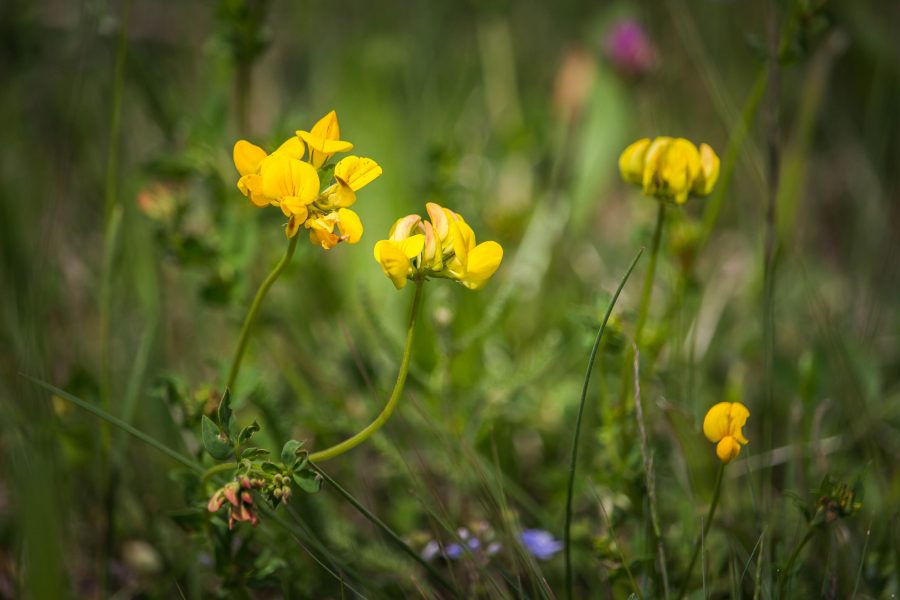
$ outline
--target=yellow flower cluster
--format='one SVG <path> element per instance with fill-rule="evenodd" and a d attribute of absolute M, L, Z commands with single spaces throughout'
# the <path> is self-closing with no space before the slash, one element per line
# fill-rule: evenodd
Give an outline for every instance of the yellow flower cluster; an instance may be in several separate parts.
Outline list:
<path fill-rule="evenodd" d="M 498 268 L 503 256 L 503 249 L 497 242 L 489 241 L 477 245 L 473 230 L 460 215 L 435 203 L 427 203 L 426 208 L 431 221 L 423 220 L 419 215 L 411 214 L 396 221 L 390 231 L 388 239 L 377 242 L 374 249 L 374 256 L 397 289 L 403 288 L 408 280 L 420 281 L 428 277 L 453 279 L 469 289 L 478 289 L 484 286 Z"/>
<path fill-rule="evenodd" d="M 644 138 L 629 145 L 622 153 L 619 159 L 619 166 L 622 178 L 627 182 L 640 185 L 646 195 L 653 196 L 663 200 L 673 200 L 679 204 L 684 204 L 690 194 L 701 196 L 708 195 L 714 187 L 719 175 L 720 159 L 708 144 L 702 143 L 699 148 L 687 139 L 661 136 L 654 139 Z"/>
<path fill-rule="evenodd" d="M 728 463 L 739 455 L 742 445 L 749 443 L 743 434 L 742 429 L 750 414 L 748 409 L 742 404 L 738 402 L 722 402 L 713 406 L 707 413 L 704 419 L 703 428 L 704 434 L 710 442 L 717 444 L 716 449 L 717 456 L 724 463 Z"/>
<path fill-rule="evenodd" d="M 340 139 L 340 129 L 335 111 L 331 111 L 316 123 L 310 131 L 299 131 L 269 155 L 261 148 L 245 140 L 240 140 L 234 145 L 233 160 L 240 177 L 236 187 L 258 207 L 270 205 L 279 206 L 288 220 L 285 231 L 289 238 L 294 237 L 302 226 L 308 230 L 311 242 L 327 250 L 344 241 L 352 244 L 358 242 L 363 232 L 363 226 L 357 214 L 349 208 L 356 202 L 356 192 L 381 175 L 382 169 L 373 159 L 347 155 L 334 166 L 333 181 L 323 189 L 320 177 L 323 167 L 335 153 L 349 151 L 354 147 L 351 143 Z M 302 160 L 307 149 L 310 153 L 307 161 Z"/>

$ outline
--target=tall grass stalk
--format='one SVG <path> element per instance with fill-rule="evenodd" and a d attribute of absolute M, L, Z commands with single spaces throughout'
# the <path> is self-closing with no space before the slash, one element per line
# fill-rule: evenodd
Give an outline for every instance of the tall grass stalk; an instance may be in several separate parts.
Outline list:
<path fill-rule="evenodd" d="M 633 344 L 634 362 L 635 412 L 640 438 L 640 448 L 643 462 L 644 474 L 650 513 L 653 537 L 656 548 L 659 571 L 664 597 L 668 600 L 670 595 L 665 548 L 660 526 L 655 488 L 655 475 L 653 465 L 653 458 L 649 447 L 641 400 L 640 375 L 640 356 L 638 348 Z"/>
<path fill-rule="evenodd" d="M 564 534 L 565 574 L 565 586 L 567 598 L 572 599 L 573 574 L 571 560 L 571 529 L 572 507 L 578 447 L 581 425 L 592 371 L 602 337 L 608 321 L 614 307 L 624 286 L 645 249 L 641 248 L 637 253 L 619 284 L 610 302 L 599 329 L 590 355 L 584 379 L 580 401 L 575 425 L 568 478 Z"/>
<path fill-rule="evenodd" d="M 689 564 L 684 576 L 681 588 L 679 593 L 676 599 L 681 600 L 686 595 L 690 582 L 691 576 L 698 557 L 715 515 L 720 496 L 725 465 L 724 463 L 719 465 L 713 495 L 705 521 L 703 521 L 700 534 L 694 546 Z"/>

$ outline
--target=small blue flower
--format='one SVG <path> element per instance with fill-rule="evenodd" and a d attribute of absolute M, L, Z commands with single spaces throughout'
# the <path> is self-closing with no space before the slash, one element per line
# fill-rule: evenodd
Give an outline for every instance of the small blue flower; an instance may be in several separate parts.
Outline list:
<path fill-rule="evenodd" d="M 555 539 L 551 533 L 543 530 L 532 529 L 522 531 L 521 537 L 521 541 L 526 548 L 532 555 L 541 560 L 547 560 L 563 549 L 563 543 Z"/>

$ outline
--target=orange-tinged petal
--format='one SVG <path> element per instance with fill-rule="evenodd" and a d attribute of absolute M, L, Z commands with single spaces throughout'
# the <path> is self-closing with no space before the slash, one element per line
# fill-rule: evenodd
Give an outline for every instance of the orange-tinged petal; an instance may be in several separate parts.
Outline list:
<path fill-rule="evenodd" d="M 382 169 L 373 159 L 354 156 L 348 156 L 339 161 L 335 167 L 334 174 L 335 178 L 349 186 L 355 192 L 370 183 L 382 174 Z"/>
<path fill-rule="evenodd" d="M 421 216 L 414 214 L 410 214 L 396 221 L 391 228 L 388 238 L 394 241 L 399 241 L 408 238 L 417 227 L 421 221 Z"/>
<path fill-rule="evenodd" d="M 720 440 L 716 447 L 716 452 L 718 457 L 723 463 L 727 463 L 731 461 L 739 455 L 741 448 L 740 444 L 735 439 L 730 436 L 726 436 Z"/>
<path fill-rule="evenodd" d="M 259 172 L 260 164 L 267 155 L 263 149 L 245 140 L 238 140 L 233 147 L 233 160 L 238 173 L 243 176 Z"/>
<path fill-rule="evenodd" d="M 747 444 L 748 440 L 743 435 L 742 429 L 750 415 L 749 410 L 742 404 L 738 402 L 734 402 L 731 406 L 730 417 L 730 425 L 729 434 L 742 444 Z"/>
<path fill-rule="evenodd" d="M 348 243 L 355 244 L 360 240 L 363 233 L 363 226 L 359 217 L 354 211 L 346 208 L 342 208 L 338 210 L 338 227 Z"/>
<path fill-rule="evenodd" d="M 716 443 L 729 434 L 729 418 L 731 410 L 731 403 L 727 402 L 720 402 L 709 409 L 704 419 L 703 426 L 703 430 L 704 434 L 710 442 Z"/>
<path fill-rule="evenodd" d="M 469 251 L 465 274 L 460 281 L 464 286 L 470 289 L 479 289 L 484 286 L 496 271 L 502 261 L 503 250 L 499 243 L 491 241 L 480 243 Z"/>
<path fill-rule="evenodd" d="M 444 209 L 440 205 L 430 202 L 426 204 L 426 208 L 434 228 L 439 238 L 442 242 L 446 241 L 449 234 L 449 221 Z"/>

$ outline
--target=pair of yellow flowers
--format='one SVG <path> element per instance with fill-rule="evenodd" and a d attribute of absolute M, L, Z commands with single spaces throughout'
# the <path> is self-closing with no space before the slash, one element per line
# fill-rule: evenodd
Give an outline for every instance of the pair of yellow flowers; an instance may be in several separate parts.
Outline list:
<path fill-rule="evenodd" d="M 720 160 L 710 146 L 704 143 L 698 147 L 686 139 L 661 136 L 654 139 L 644 138 L 629 145 L 621 154 L 619 160 L 620 174 L 625 181 L 642 187 L 644 193 L 664 201 L 673 201 L 678 204 L 685 204 L 689 195 L 706 196 L 713 190 L 719 176 Z M 716 454 L 723 463 L 731 462 L 739 455 L 742 446 L 749 443 L 742 430 L 750 414 L 746 406 L 738 402 L 720 402 L 712 407 L 704 417 L 703 432 L 709 441 L 716 444 Z"/>
<path fill-rule="evenodd" d="M 234 145 L 233 160 L 240 177 L 236 186 L 257 207 L 278 206 L 289 220 L 284 230 L 290 239 L 303 227 L 308 230 L 311 242 L 327 250 L 342 242 L 357 243 L 364 232 L 360 217 L 350 208 L 356 201 L 356 193 L 382 174 L 382 169 L 371 157 L 347 156 L 333 165 L 333 180 L 323 189 L 320 175 L 327 171 L 329 159 L 335 154 L 352 150 L 352 143 L 342 140 L 336 112 L 332 111 L 317 122 L 310 131 L 300 130 L 271 154 L 246 140 L 240 140 Z M 432 221 L 424 221 L 416 214 L 399 219 L 392 228 L 388 239 L 380 241 L 375 245 L 375 257 L 397 289 L 403 288 L 408 280 L 420 281 L 427 277 L 452 279 L 471 289 L 481 288 L 497 270 L 503 255 L 502 247 L 495 242 L 476 243 L 474 232 L 459 214 L 429 202 L 426 207 Z M 302 160 L 308 148 L 308 160 Z"/>

